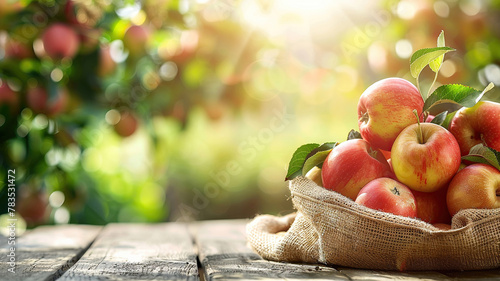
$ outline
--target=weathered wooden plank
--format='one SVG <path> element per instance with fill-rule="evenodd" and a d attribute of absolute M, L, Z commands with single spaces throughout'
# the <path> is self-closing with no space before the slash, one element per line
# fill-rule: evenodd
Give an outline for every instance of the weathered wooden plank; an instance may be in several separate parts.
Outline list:
<path fill-rule="evenodd" d="M 65 273 L 59 280 L 199 280 L 195 248 L 191 237 L 188 231 L 187 225 L 178 223 L 165 223 L 161 224 L 108 224 L 93 244 L 76 264 Z"/>
<path fill-rule="evenodd" d="M 333 268 L 322 265 L 305 264 L 285 263 L 275 262 L 264 260 L 246 245 L 245 226 L 248 220 L 233 220 L 229 221 L 214 221 L 200 222 L 193 225 L 193 231 L 198 248 L 199 256 L 203 270 L 205 280 L 226 280 L 231 279 L 254 280 L 306 280 L 310 279 L 319 280 L 349 280 L 347 277 Z"/>
<path fill-rule="evenodd" d="M 6 245 L 0 249 L 0 280 L 54 280 L 60 276 L 79 259 L 98 234 L 102 227 L 98 226 L 80 225 L 60 225 L 58 226 L 47 226 L 39 227 L 27 233 L 20 237 L 16 238 L 15 245 Z M 15 247 L 15 262 L 14 273 L 10 272 L 12 254 L 11 247 Z"/>
<path fill-rule="evenodd" d="M 445 275 L 450 277 L 454 280 L 461 281 L 486 280 L 500 280 L 500 268 L 496 268 L 498 269 L 487 270 L 477 271 L 461 271 L 449 272 L 450 271 L 441 272 Z"/>
<path fill-rule="evenodd" d="M 348 268 L 344 268 L 338 267 L 337 270 L 349 277 L 350 280 L 357 281 L 375 281 L 402 280 L 407 281 L 418 280 L 422 281 L 423 280 L 429 281 L 438 280 L 453 280 L 453 279 L 441 273 L 433 271 L 415 271 L 409 272 L 387 271 L 371 270 Z"/>

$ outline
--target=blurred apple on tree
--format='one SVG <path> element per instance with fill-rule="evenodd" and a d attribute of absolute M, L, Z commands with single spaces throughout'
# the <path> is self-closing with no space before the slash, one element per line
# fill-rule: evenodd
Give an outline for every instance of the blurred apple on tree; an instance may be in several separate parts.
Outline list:
<path fill-rule="evenodd" d="M 79 39 L 76 33 L 72 28 L 65 24 L 59 23 L 55 23 L 47 28 L 42 35 L 42 39 L 43 45 L 45 52 L 48 56 L 54 60 L 59 60 L 65 58 L 72 58 L 77 52 L 80 44 Z"/>
<path fill-rule="evenodd" d="M 27 105 L 36 113 L 42 113 L 49 116 L 54 116 L 64 111 L 67 105 L 68 101 L 68 95 L 65 89 L 57 89 L 54 97 L 50 97 L 46 89 L 41 86 L 36 86 L 28 89 L 26 97 L 27 101 Z"/>

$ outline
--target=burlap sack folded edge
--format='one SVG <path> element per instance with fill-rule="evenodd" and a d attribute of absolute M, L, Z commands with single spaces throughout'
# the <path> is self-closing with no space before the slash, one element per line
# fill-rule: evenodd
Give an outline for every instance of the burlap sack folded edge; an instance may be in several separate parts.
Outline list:
<path fill-rule="evenodd" d="M 294 206 L 297 212 L 283 217 L 264 215 L 258 216 L 246 226 L 249 245 L 259 254 L 266 259 L 278 261 L 320 263 L 362 268 L 394 270 L 462 270 L 485 269 L 500 267 L 500 209 L 490 210 L 462 210 L 453 217 L 451 230 L 443 231 L 423 221 L 394 215 L 366 208 L 341 195 L 318 186 L 313 182 L 303 177 L 299 177 L 290 182 L 290 189 Z"/>

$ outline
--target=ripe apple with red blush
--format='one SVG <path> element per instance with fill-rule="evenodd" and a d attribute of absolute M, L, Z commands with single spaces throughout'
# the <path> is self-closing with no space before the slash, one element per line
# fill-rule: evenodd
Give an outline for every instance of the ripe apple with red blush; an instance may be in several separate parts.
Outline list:
<path fill-rule="evenodd" d="M 447 192 L 447 204 L 449 212 L 452 216 L 462 209 L 468 209 L 472 208 L 477 209 L 489 209 L 500 208 L 500 171 L 494 167 L 486 164 L 477 163 L 468 166 L 459 171 L 452 180 L 449 185 Z"/>
<path fill-rule="evenodd" d="M 441 126 L 431 123 L 417 123 L 409 126 L 402 131 L 395 141 L 391 151 L 391 161 L 394 172 L 398 180 L 413 190 L 424 192 L 433 192 L 445 187 L 453 177 L 458 170 L 461 163 L 460 149 L 456 140 L 450 132 Z"/>
<path fill-rule="evenodd" d="M 137 117 L 132 112 L 128 111 L 122 111 L 120 114 L 120 118 L 118 122 L 114 125 L 114 129 L 117 134 L 123 137 L 128 137 L 135 133 L 138 127 L 139 123 Z"/>
<path fill-rule="evenodd" d="M 150 32 L 147 28 L 143 26 L 133 25 L 128 28 L 125 33 L 123 38 L 123 42 L 125 47 L 129 52 L 131 56 L 136 57 L 141 55 L 146 52 L 146 46 L 150 36 Z"/>
<path fill-rule="evenodd" d="M 351 139 L 340 144 L 333 149 L 328 155 L 323 164 L 321 172 L 323 186 L 327 189 L 335 191 L 353 200 L 355 200 L 361 188 L 372 180 L 382 177 L 394 177 L 390 167 L 380 150 L 376 149 L 363 139 Z"/>
<path fill-rule="evenodd" d="M 55 23 L 48 27 L 44 32 L 42 36 L 42 41 L 45 52 L 48 56 L 54 60 L 59 60 L 65 58 L 72 58 L 77 52 L 80 44 L 78 36 L 74 30 L 70 26 L 60 23 Z"/>
<path fill-rule="evenodd" d="M 418 207 L 415 201 L 415 199 L 410 189 L 403 184 L 391 178 L 378 178 L 371 181 L 362 188 L 356 198 L 355 202 L 370 208 L 397 215 L 413 218 L 417 217 L 417 213 Z"/>
<path fill-rule="evenodd" d="M 59 114 L 64 111 L 68 103 L 68 95 L 65 89 L 61 88 L 57 91 L 56 97 L 52 98 L 49 95 L 46 89 L 40 86 L 36 86 L 28 89 L 26 97 L 27 101 L 27 105 L 36 113 L 41 113 L 51 117 Z"/>
<path fill-rule="evenodd" d="M 358 103 L 358 124 L 362 137 L 372 145 L 377 148 L 383 150 L 390 151 L 395 140 L 401 131 L 408 126 L 417 122 L 413 114 L 414 108 L 421 115 L 424 106 L 424 102 L 417 88 L 407 80 L 399 78 L 387 78 L 374 83 L 363 92 Z"/>
<path fill-rule="evenodd" d="M 451 217 L 448 211 L 446 199 L 447 193 L 447 188 L 442 188 L 437 191 L 433 192 L 421 192 L 412 190 L 415 200 L 417 207 L 417 217 L 423 221 L 433 224 L 441 223 L 442 224 L 451 224 Z"/>
<path fill-rule="evenodd" d="M 481 143 L 500 152 L 500 103 L 488 101 L 481 101 L 472 107 L 468 108 L 464 107 L 457 111 L 450 124 L 449 131 L 456 137 L 462 155 L 467 155 L 472 147 Z"/>
<path fill-rule="evenodd" d="M 11 112 L 12 113 L 18 110 L 19 104 L 19 95 L 11 89 L 5 81 L 1 80 L 0 81 L 0 106 L 4 105 L 4 104 L 8 106 L 10 108 Z"/>

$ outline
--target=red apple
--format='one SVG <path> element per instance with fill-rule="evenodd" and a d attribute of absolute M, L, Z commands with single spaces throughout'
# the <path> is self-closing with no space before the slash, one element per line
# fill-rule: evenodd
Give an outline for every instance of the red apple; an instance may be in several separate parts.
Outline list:
<path fill-rule="evenodd" d="M 36 113 L 40 113 L 44 114 L 48 116 L 54 116 L 62 112 L 65 108 L 68 102 L 67 92 L 63 89 L 59 89 L 56 97 L 52 99 L 49 96 L 46 90 L 39 86 L 28 89 L 26 98 L 28 106 Z"/>
<path fill-rule="evenodd" d="M 393 177 L 390 167 L 383 155 L 381 151 L 373 147 L 366 141 L 362 139 L 351 139 L 340 144 L 331 151 L 325 160 L 322 167 L 322 181 L 325 188 L 338 192 L 343 195 L 354 200 L 362 187 L 372 180 L 382 177 Z"/>
<path fill-rule="evenodd" d="M 390 178 L 379 178 L 371 181 L 361 189 L 355 201 L 355 202 L 370 208 L 381 211 L 407 217 L 411 217 L 413 218 L 417 216 L 417 207 L 414 196 L 409 188 L 395 180 Z"/>
<path fill-rule="evenodd" d="M 402 130 L 408 126 L 417 122 L 412 111 L 415 109 L 421 115 L 423 108 L 424 102 L 417 88 L 407 80 L 399 78 L 387 78 L 374 83 L 363 92 L 358 103 L 358 121 L 360 132 L 363 138 L 375 147 L 382 150 L 390 151 L 396 138 Z"/>
<path fill-rule="evenodd" d="M 447 203 L 449 212 L 453 217 L 459 210 L 472 208 L 479 209 L 487 209 L 500 208 L 500 171 L 493 167 L 485 164 L 478 164 L 480 163 L 470 165 L 459 171 L 452 180 L 449 185 L 447 193 Z"/>
<path fill-rule="evenodd" d="M 123 137 L 127 137 L 132 135 L 133 134 L 134 134 L 138 127 L 138 122 L 137 118 L 132 112 L 124 111 L 125 112 L 121 112 L 120 120 L 114 125 L 114 129 L 116 133 Z"/>
<path fill-rule="evenodd" d="M 32 47 L 26 44 L 16 40 L 9 38 L 6 43 L 5 48 L 5 56 L 8 58 L 25 59 L 33 56 L 33 52 Z"/>
<path fill-rule="evenodd" d="M 79 40 L 78 36 L 74 30 L 70 27 L 64 24 L 59 23 L 55 23 L 46 29 L 42 36 L 42 40 L 45 52 L 49 57 L 55 60 L 66 58 L 71 58 L 75 55 L 78 50 L 79 46 Z"/>
<path fill-rule="evenodd" d="M 439 223 L 446 224 L 451 224 L 451 217 L 448 211 L 446 200 L 447 191 L 446 187 L 439 190 L 434 192 L 426 192 L 412 191 L 413 195 L 414 195 L 417 207 L 417 217 L 423 221 L 433 224 Z"/>
<path fill-rule="evenodd" d="M 123 41 L 125 48 L 129 51 L 131 56 L 138 56 L 144 54 L 146 49 L 145 48 L 150 36 L 149 31 L 145 27 L 133 25 L 128 28 L 123 37 Z"/>
<path fill-rule="evenodd" d="M 14 112 L 18 109 L 19 103 L 19 98 L 18 94 L 11 89 L 5 81 L 0 80 L 0 107 L 4 104 L 8 105 L 10 108 L 12 113 Z"/>
<path fill-rule="evenodd" d="M 445 187 L 449 182 L 458 170 L 461 160 L 460 149 L 457 142 L 451 133 L 441 126 L 431 123 L 423 123 L 410 125 L 402 131 L 395 141 L 391 151 L 391 159 L 394 172 L 398 180 L 413 190 L 424 192 L 433 192 Z"/>
<path fill-rule="evenodd" d="M 442 223 L 434 223 L 436 224 L 431 224 L 435 227 L 439 229 L 444 231 L 451 230 L 451 226 L 450 224 Z"/>
<path fill-rule="evenodd" d="M 46 193 L 41 191 L 22 189 L 18 199 L 19 201 L 16 207 L 17 212 L 24 218 L 26 222 L 30 227 L 42 224 L 47 223 L 49 216 L 50 207 L 48 203 L 48 199 Z"/>
<path fill-rule="evenodd" d="M 467 155 L 473 146 L 481 143 L 500 152 L 500 103 L 485 101 L 480 101 L 475 106 L 468 108 L 463 108 L 458 111 L 452 120 L 449 127 L 450 132 L 454 135 L 458 142 L 462 155 Z"/>

